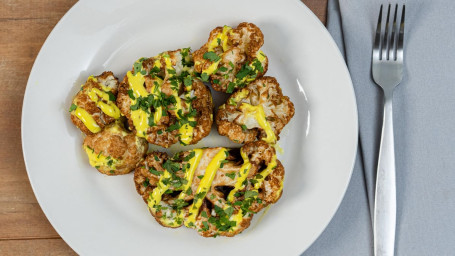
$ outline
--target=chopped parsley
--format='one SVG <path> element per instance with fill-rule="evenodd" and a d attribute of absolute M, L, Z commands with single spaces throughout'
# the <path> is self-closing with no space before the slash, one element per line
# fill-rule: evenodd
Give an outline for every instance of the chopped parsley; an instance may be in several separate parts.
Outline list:
<path fill-rule="evenodd" d="M 78 105 L 72 104 L 69 109 L 69 112 L 71 112 L 75 110 L 76 110 L 77 106 Z"/>
<path fill-rule="evenodd" d="M 195 151 L 191 151 L 187 156 L 185 156 L 183 160 L 187 162 L 195 156 Z"/>
<path fill-rule="evenodd" d="M 180 128 L 181 127 L 179 123 L 177 122 L 169 126 L 166 130 L 167 131 L 171 132 Z"/>
<path fill-rule="evenodd" d="M 246 191 L 244 195 L 245 195 L 245 199 L 254 197 L 258 195 L 258 192 L 256 191 Z"/>
<path fill-rule="evenodd" d="M 206 194 L 206 192 L 202 191 L 204 192 L 199 192 L 199 193 L 195 195 L 196 200 L 198 200 L 204 198 Z"/>
<path fill-rule="evenodd" d="M 134 95 L 133 90 L 129 89 L 128 91 L 127 89 L 127 92 L 129 96 L 132 100 L 135 100 L 136 99 Z"/>
<path fill-rule="evenodd" d="M 230 172 L 232 173 L 226 173 L 226 176 L 232 179 L 235 179 L 236 173 L 234 172 Z"/>
<path fill-rule="evenodd" d="M 229 230 L 237 225 L 237 221 L 231 221 L 229 220 L 230 216 L 232 216 L 234 210 L 232 207 L 228 207 L 225 211 L 220 207 L 216 205 L 215 204 L 214 209 L 218 217 L 212 217 L 214 216 L 209 217 L 208 222 L 212 224 L 220 231 L 225 231 Z"/>
<path fill-rule="evenodd" d="M 109 101 L 116 101 L 116 97 L 112 92 L 108 91 L 106 92 L 109 96 Z"/>
<path fill-rule="evenodd" d="M 204 59 L 209 60 L 213 62 L 219 61 L 221 59 L 215 52 L 211 51 L 207 52 L 205 52 L 203 56 Z"/>
<path fill-rule="evenodd" d="M 150 185 L 149 180 L 148 178 L 145 178 L 145 181 L 141 184 L 145 187 L 148 187 Z"/>
<path fill-rule="evenodd" d="M 204 221 L 202 222 L 204 227 L 203 226 L 202 231 L 207 231 L 209 227 L 207 221 Z"/>
<path fill-rule="evenodd" d="M 173 202 L 175 202 L 172 206 L 173 209 L 175 210 L 179 210 L 188 205 L 189 203 L 182 199 L 177 199 Z"/>
<path fill-rule="evenodd" d="M 220 168 L 223 168 L 224 164 L 230 162 L 227 160 L 222 160 L 220 166 Z"/>
<path fill-rule="evenodd" d="M 162 171 L 158 171 L 152 167 L 153 168 L 149 169 L 149 172 L 153 174 L 153 175 L 160 176 L 163 172 Z"/>
<path fill-rule="evenodd" d="M 245 64 L 244 64 L 240 70 L 236 75 L 236 78 L 240 80 L 244 79 L 246 76 L 250 74 L 253 70 L 249 65 Z"/>
<path fill-rule="evenodd" d="M 202 81 L 207 82 L 209 79 L 209 75 L 208 74 L 204 72 L 204 73 L 201 74 L 201 77 Z"/>
<path fill-rule="evenodd" d="M 190 76 L 188 76 L 184 78 L 184 85 L 187 86 L 191 86 L 193 81 L 193 78 Z"/>
<path fill-rule="evenodd" d="M 151 126 L 155 126 L 156 124 L 154 122 L 154 116 L 150 115 L 148 118 L 148 125 Z"/>
<path fill-rule="evenodd" d="M 143 67 L 142 63 L 145 59 L 146 58 L 141 58 L 133 64 L 133 75 L 137 75 L 135 74 L 140 73 L 143 75 L 146 75 L 147 73 L 144 69 L 143 71 Z"/>
<path fill-rule="evenodd" d="M 232 93 L 234 91 L 235 87 L 236 84 L 233 82 L 229 82 L 226 92 L 228 93 Z"/>

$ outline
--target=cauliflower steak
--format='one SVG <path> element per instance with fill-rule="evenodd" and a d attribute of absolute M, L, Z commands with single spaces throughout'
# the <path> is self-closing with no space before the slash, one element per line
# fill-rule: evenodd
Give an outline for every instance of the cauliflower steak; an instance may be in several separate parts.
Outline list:
<path fill-rule="evenodd" d="M 83 147 L 89 159 L 91 165 L 96 168 L 100 172 L 109 175 L 115 175 L 126 174 L 130 172 L 143 160 L 148 148 L 148 144 L 145 139 L 138 137 L 125 129 L 120 122 L 116 122 L 106 127 L 100 132 L 92 135 L 88 135 L 84 140 Z"/>
<path fill-rule="evenodd" d="M 216 115 L 216 122 L 219 134 L 227 137 L 231 140 L 238 143 L 244 143 L 259 140 L 263 140 L 271 144 L 275 144 L 278 139 L 281 131 L 294 115 L 294 107 L 288 96 L 283 96 L 280 86 L 275 78 L 266 76 L 252 82 L 248 86 L 237 91 L 230 96 L 225 104 L 221 105 Z"/>
<path fill-rule="evenodd" d="M 254 24 L 243 22 L 234 29 L 228 26 L 218 27 L 211 31 L 208 41 L 198 50 L 193 53 L 194 60 L 195 64 L 194 68 L 196 72 L 200 73 L 203 81 L 210 81 L 214 90 L 231 93 L 236 89 L 244 87 L 249 83 L 262 76 L 266 73 L 268 66 L 268 58 L 260 49 L 264 42 L 264 36 L 260 29 Z"/>
<path fill-rule="evenodd" d="M 233 236 L 241 232 L 249 226 L 253 215 L 268 205 L 277 202 L 281 196 L 284 176 L 284 167 L 276 157 L 275 149 L 262 140 L 244 145 L 241 149 L 213 148 L 197 149 L 179 153 L 171 158 L 166 153 L 158 152 L 151 152 L 135 171 L 134 176 L 137 191 L 148 205 L 149 210 L 158 223 L 166 227 L 176 228 L 183 225 L 197 230 L 199 234 L 205 237 L 222 236 Z"/>
<path fill-rule="evenodd" d="M 76 95 L 73 100 L 69 111 L 71 116 L 71 122 L 87 135 L 91 135 L 99 132 L 107 125 L 120 118 L 120 109 L 115 105 L 118 86 L 118 80 L 111 71 L 107 71 L 98 76 L 90 76 L 85 83 L 81 87 L 80 91 Z"/>
<path fill-rule="evenodd" d="M 129 127 L 133 128 L 137 136 L 145 138 L 151 143 L 166 148 L 179 141 L 185 145 L 194 144 L 209 134 L 213 120 L 213 104 L 210 90 L 198 79 L 193 76 L 193 61 L 188 47 L 174 51 L 164 52 L 152 58 L 142 58 L 135 62 L 132 71 L 127 72 L 119 88 L 117 103 L 121 111 L 129 120 Z"/>

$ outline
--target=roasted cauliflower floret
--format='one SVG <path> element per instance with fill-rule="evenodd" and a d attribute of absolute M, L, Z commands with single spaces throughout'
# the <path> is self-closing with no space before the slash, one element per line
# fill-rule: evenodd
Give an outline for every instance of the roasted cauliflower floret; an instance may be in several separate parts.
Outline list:
<path fill-rule="evenodd" d="M 140 58 L 134 65 L 132 71 L 128 72 L 120 85 L 117 99 L 117 103 L 122 113 L 129 119 L 129 127 L 133 128 L 137 136 L 145 138 L 151 143 L 159 146 L 168 147 L 178 141 L 185 145 L 194 144 L 209 134 L 213 120 L 213 104 L 210 90 L 198 79 L 193 76 L 193 61 L 188 47 L 180 50 L 165 52 L 151 58 Z"/>
<path fill-rule="evenodd" d="M 129 132 L 122 126 L 120 122 L 116 122 L 106 127 L 103 131 L 86 137 L 83 143 L 83 148 L 89 158 L 90 164 L 100 172 L 109 175 L 115 175 L 126 174 L 130 172 L 143 160 L 148 148 L 147 140 L 140 138 Z"/>
<path fill-rule="evenodd" d="M 218 236 L 233 236 L 241 232 L 249 226 L 253 215 L 268 205 L 276 202 L 281 196 L 284 177 L 284 168 L 276 156 L 275 148 L 263 141 L 258 141 L 245 144 L 241 149 L 211 148 L 199 149 L 178 153 L 171 159 L 166 153 L 158 152 L 151 152 L 141 164 L 135 170 L 134 179 L 137 191 L 148 205 L 150 212 L 162 226 L 175 228 L 183 225 L 197 230 L 200 235 L 207 237 Z"/>
<path fill-rule="evenodd" d="M 280 86 L 275 78 L 266 76 L 256 80 L 244 88 L 237 91 L 229 97 L 226 103 L 221 105 L 216 115 L 216 122 L 219 134 L 227 137 L 231 140 L 238 143 L 244 143 L 259 140 L 263 140 L 274 145 L 278 139 L 281 131 L 294 115 L 294 107 L 288 96 L 283 96 Z"/>
<path fill-rule="evenodd" d="M 116 104 L 115 105 L 118 86 L 118 80 L 111 71 L 107 71 L 98 76 L 91 76 L 87 79 L 86 83 L 81 86 L 81 90 L 77 93 L 73 100 L 69 111 L 70 113 L 72 122 L 83 132 L 88 135 L 94 134 L 99 132 L 107 125 L 120 118 L 120 112 Z"/>
<path fill-rule="evenodd" d="M 264 42 L 264 37 L 260 29 L 255 24 L 243 22 L 234 29 L 228 26 L 218 27 L 211 31 L 208 41 L 198 50 L 193 53 L 193 56 L 195 64 L 194 68 L 196 72 L 200 73 L 203 81 L 210 81 L 214 90 L 232 93 L 235 89 L 245 87 L 247 84 L 262 76 L 266 73 L 268 66 L 268 58 L 260 49 Z"/>

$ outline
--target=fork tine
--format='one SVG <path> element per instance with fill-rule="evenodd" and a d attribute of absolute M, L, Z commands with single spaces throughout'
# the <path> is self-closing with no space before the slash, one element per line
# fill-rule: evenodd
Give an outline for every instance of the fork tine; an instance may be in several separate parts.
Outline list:
<path fill-rule="evenodd" d="M 389 58 L 388 54 L 388 50 L 389 32 L 389 20 L 390 14 L 391 4 L 389 4 L 387 14 L 386 22 L 385 27 L 385 31 L 383 36 L 383 40 L 382 55 L 380 59 L 387 59 Z"/>
<path fill-rule="evenodd" d="M 391 39 L 389 42 L 389 57 L 388 59 L 392 60 L 396 60 L 396 41 L 397 43 L 396 37 L 397 23 L 396 25 L 397 16 L 398 4 L 396 4 L 395 9 L 393 22 Z"/>
<path fill-rule="evenodd" d="M 403 50 L 404 32 L 405 13 L 405 5 L 403 5 L 402 12 L 400 27 L 399 35 L 398 39 L 397 52 L 397 61 L 403 61 Z"/>
<path fill-rule="evenodd" d="M 381 45 L 382 38 L 381 31 L 381 27 L 382 15 L 383 5 L 381 5 L 378 19 L 376 32 L 374 45 L 373 48 L 373 58 L 377 60 L 381 59 L 380 58 L 381 50 L 382 52 Z"/>

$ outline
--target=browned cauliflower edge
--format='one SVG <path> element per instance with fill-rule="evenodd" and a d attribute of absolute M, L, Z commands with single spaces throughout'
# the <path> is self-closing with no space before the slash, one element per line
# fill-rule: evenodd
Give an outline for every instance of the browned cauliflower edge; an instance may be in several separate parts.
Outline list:
<path fill-rule="evenodd" d="M 262 76 L 267 72 L 268 66 L 268 58 L 260 49 L 264 42 L 264 37 L 262 32 L 255 24 L 244 22 L 239 24 L 235 29 L 228 26 L 218 27 L 211 31 L 208 41 L 199 49 L 193 53 L 195 71 L 199 73 L 203 81 L 210 81 L 213 88 L 217 91 L 232 93 L 235 89 L 244 87 L 249 83 Z"/>
<path fill-rule="evenodd" d="M 91 135 L 100 132 L 105 126 L 114 122 L 115 120 L 120 118 L 120 112 L 115 103 L 118 89 L 118 80 L 111 71 L 107 71 L 97 76 L 90 76 L 85 83 L 81 86 L 81 90 L 76 94 L 69 109 L 71 120 L 75 126 L 79 128 L 84 134 Z"/>
<path fill-rule="evenodd" d="M 168 51 L 151 58 L 142 58 L 135 62 L 132 70 L 127 73 L 120 85 L 117 100 L 117 104 L 123 115 L 128 118 L 129 127 L 133 129 L 137 136 L 145 138 L 151 143 L 166 148 L 178 142 L 185 145 L 195 144 L 210 133 L 213 117 L 213 104 L 210 90 L 198 79 L 193 74 L 193 61 L 188 47 L 174 51 Z"/>
<path fill-rule="evenodd" d="M 294 105 L 287 96 L 283 96 L 280 86 L 276 79 L 272 77 L 265 76 L 256 80 L 248 85 L 244 88 L 237 91 L 230 96 L 225 104 L 220 106 L 215 118 L 219 134 L 227 137 L 231 140 L 237 143 L 245 143 L 259 140 L 263 140 L 272 144 L 279 140 L 279 135 L 286 124 L 290 121 L 294 114 Z"/>
<path fill-rule="evenodd" d="M 145 159 L 135 170 L 134 177 L 137 192 L 148 206 L 149 210 L 159 224 L 166 227 L 176 228 L 184 225 L 194 229 L 203 237 L 226 236 L 234 236 L 240 233 L 249 226 L 253 215 L 265 207 L 278 201 L 281 196 L 284 177 L 284 168 L 280 161 L 276 159 L 275 148 L 263 141 L 258 141 L 245 144 L 241 149 L 213 148 L 196 149 L 178 153 L 171 158 L 166 153 L 158 152 L 150 152 Z"/>
<path fill-rule="evenodd" d="M 83 148 L 89 159 L 90 164 L 100 172 L 107 175 L 117 175 L 126 174 L 130 172 L 143 160 L 148 148 L 148 144 L 145 139 L 137 137 L 132 133 L 127 131 L 120 122 L 116 122 L 105 127 L 101 132 L 91 135 L 86 136 L 83 143 Z"/>

